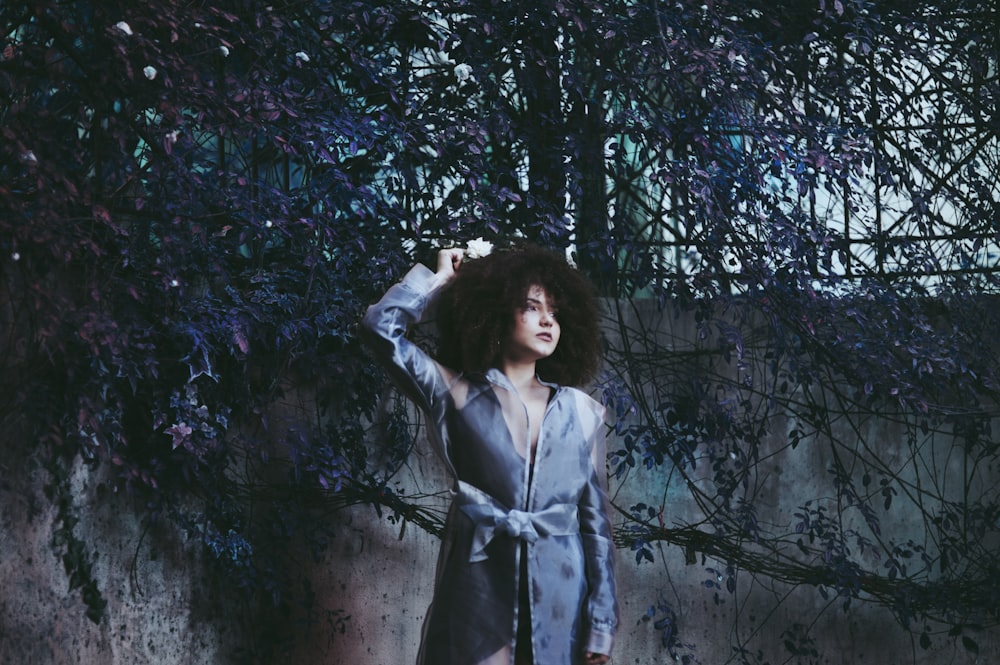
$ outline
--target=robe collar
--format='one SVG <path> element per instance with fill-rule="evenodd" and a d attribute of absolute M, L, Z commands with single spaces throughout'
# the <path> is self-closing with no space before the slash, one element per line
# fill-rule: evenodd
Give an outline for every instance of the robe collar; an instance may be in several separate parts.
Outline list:
<path fill-rule="evenodd" d="M 487 381 L 500 386 L 517 394 L 517 391 L 509 379 L 502 371 L 497 368 L 489 368 L 483 375 Z M 553 397 L 561 390 L 562 386 L 556 383 L 550 382 L 543 380 L 536 374 L 535 377 L 541 384 L 553 390 Z"/>

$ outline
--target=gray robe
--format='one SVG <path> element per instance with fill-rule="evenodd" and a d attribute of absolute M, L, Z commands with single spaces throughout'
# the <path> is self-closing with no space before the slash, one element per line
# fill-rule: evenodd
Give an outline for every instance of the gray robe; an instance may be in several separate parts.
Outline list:
<path fill-rule="evenodd" d="M 440 365 L 404 336 L 408 327 L 419 320 L 436 290 L 438 281 L 430 270 L 419 264 L 367 311 L 363 321 L 364 338 L 400 388 L 428 415 L 428 437 L 454 479 L 453 501 L 448 514 L 438 562 L 434 598 L 426 616 L 418 665 L 512 665 L 518 623 L 529 619 L 518 615 L 518 592 L 522 553 L 526 553 L 533 656 L 537 665 L 580 665 L 585 651 L 610 653 L 618 616 L 606 481 L 604 407 L 581 391 L 555 385 L 542 422 L 533 465 L 527 452 L 529 426 L 526 408 L 506 376 L 495 368 L 483 374 L 458 374 Z"/>

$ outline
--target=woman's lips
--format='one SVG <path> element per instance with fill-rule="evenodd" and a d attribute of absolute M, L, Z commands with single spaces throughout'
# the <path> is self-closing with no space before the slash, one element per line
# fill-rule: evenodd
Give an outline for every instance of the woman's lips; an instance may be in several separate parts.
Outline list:
<path fill-rule="evenodd" d="M 536 335 L 538 338 L 551 342 L 552 340 L 552 335 L 549 333 L 538 333 L 540 334 Z"/>

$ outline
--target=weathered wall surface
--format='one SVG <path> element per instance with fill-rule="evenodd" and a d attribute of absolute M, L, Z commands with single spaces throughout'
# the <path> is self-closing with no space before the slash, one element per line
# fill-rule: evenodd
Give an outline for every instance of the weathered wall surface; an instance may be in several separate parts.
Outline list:
<path fill-rule="evenodd" d="M 647 609 L 665 597 L 676 610 L 683 641 L 694 646 L 689 652 L 702 664 L 743 663 L 790 663 L 836 665 L 900 665 L 916 662 L 928 665 L 1000 663 L 1000 636 L 996 630 L 976 635 L 980 648 L 980 658 L 942 638 L 926 651 L 901 634 L 894 617 L 886 610 L 857 606 L 845 614 L 836 598 L 831 603 L 813 590 L 786 600 L 781 598 L 790 588 L 742 577 L 743 585 L 734 595 L 722 594 L 717 605 L 714 595 L 701 584 L 708 578 L 700 554 L 695 563 L 686 563 L 684 553 L 674 546 L 657 551 L 657 563 L 637 565 L 631 552 L 618 551 L 618 568 L 622 622 L 612 663 L 623 665 L 649 665 L 674 662 L 660 645 L 660 635 L 644 617 Z M 331 665 L 395 665 L 414 662 L 424 613 L 431 597 L 438 540 L 411 526 L 400 541 L 398 526 L 373 519 L 372 510 L 359 507 L 352 512 L 352 532 L 342 532 L 339 552 L 331 552 L 324 603 L 344 608 L 351 618 L 344 633 L 328 644 L 314 644 L 300 652 L 301 661 Z M 784 648 L 784 628 L 807 621 L 820 657 L 789 657 Z M 784 485 L 808 483 L 808 473 L 789 473 Z M 747 661 L 741 661 L 733 651 L 739 642 L 748 643 Z M 761 643 L 774 646 L 774 654 L 755 654 Z M 415 473 L 423 473 L 423 462 L 415 467 Z"/>
<path fill-rule="evenodd" d="M 89 622 L 78 590 L 68 590 L 68 580 L 50 543 L 53 514 L 49 502 L 40 499 L 47 474 L 15 456 L 0 461 L 0 665 L 93 663 L 115 665 L 143 663 L 195 665 L 251 661 L 237 654 L 252 652 L 254 625 L 245 634 L 229 609 L 218 600 L 200 559 L 174 538 L 143 532 L 125 498 L 110 496 L 91 504 L 100 480 L 82 465 L 75 469 L 80 538 L 101 545 L 94 572 L 109 605 L 100 626 Z M 838 599 L 824 600 L 815 590 L 790 588 L 741 573 L 735 594 L 715 594 L 703 584 L 710 577 L 700 553 L 691 563 L 677 547 L 662 547 L 655 563 L 636 564 L 633 552 L 619 551 L 618 562 L 622 623 L 613 663 L 621 665 L 648 665 L 672 661 L 659 642 L 661 634 L 644 617 L 648 608 L 665 599 L 675 608 L 681 637 L 699 663 L 821 663 L 825 665 L 920 663 L 1000 663 L 1000 637 L 997 630 L 974 634 L 981 650 L 978 659 L 943 636 L 936 636 L 931 649 L 923 650 L 899 630 L 890 612 L 856 603 L 845 614 Z M 423 617 L 431 596 L 438 541 L 418 528 L 378 519 L 371 507 L 356 507 L 339 513 L 336 533 L 325 560 L 312 571 L 320 619 L 295 651 L 279 661 L 337 665 L 397 665 L 414 662 Z M 829 464 L 829 450 L 819 445 L 807 455 L 797 454 L 786 464 L 775 461 L 773 472 L 758 498 L 761 518 L 786 528 L 795 519 L 787 508 L 810 496 Z M 416 449 L 398 480 L 410 494 L 431 495 L 428 504 L 445 506 L 447 482 L 439 463 L 425 446 Z M 613 485 L 619 507 L 663 493 L 661 479 L 637 473 L 623 485 Z M 808 629 L 817 656 L 789 657 L 783 646 L 787 629 L 798 624 Z M 905 437 L 893 423 L 871 422 L 875 439 L 891 443 Z M 680 498 L 667 501 L 681 519 L 690 519 L 697 514 Z M 904 514 L 894 514 L 886 528 L 909 529 Z M 694 331 L 682 321 L 669 333 L 680 339 Z M 749 651 L 741 656 L 734 651 L 743 644 Z M 892 448 L 884 451 L 891 464 Z"/>
<path fill-rule="evenodd" d="M 68 578 L 50 540 L 55 510 L 41 496 L 48 474 L 25 459 L 5 459 L 0 476 L 0 665 L 54 665 L 85 664 L 105 665 L 223 663 L 240 642 L 233 625 L 221 619 L 227 612 L 213 601 L 210 580 L 196 557 L 177 544 L 163 547 L 163 539 L 153 531 L 144 536 L 135 514 L 122 497 L 91 503 L 98 480 L 81 464 L 73 473 L 80 522 L 74 531 L 87 543 L 101 550 L 94 562 L 94 575 L 108 604 L 105 618 L 98 626 L 89 620 L 79 589 L 70 591 Z"/>
<path fill-rule="evenodd" d="M 110 500 L 93 506 L 81 505 L 78 533 L 91 543 L 101 543 L 94 571 L 109 605 L 101 625 L 90 623 L 78 591 L 70 591 L 62 565 L 50 546 L 51 513 L 27 491 L 40 491 L 41 473 L 20 476 L 5 464 L 0 493 L 0 661 L 5 665 L 135 664 L 192 665 L 241 662 L 235 655 L 243 642 L 236 623 L 226 620 L 227 610 L 213 601 L 210 582 L 197 557 L 177 545 L 165 548 L 156 534 L 148 534 L 140 545 L 141 529 L 126 504 Z M 614 663 L 641 665 L 672 661 L 659 646 L 660 634 L 642 619 L 648 607 L 665 597 L 677 611 L 680 631 L 701 663 L 738 663 L 731 649 L 741 640 L 780 646 L 786 636 L 772 632 L 813 616 L 825 606 L 817 624 L 810 627 L 822 659 L 754 660 L 752 653 L 748 662 L 794 662 L 836 665 L 910 663 L 915 654 L 919 663 L 1000 663 L 1000 641 L 995 630 L 978 636 L 980 659 L 940 638 L 927 652 L 902 637 L 888 611 L 856 608 L 847 614 L 812 592 L 781 602 L 781 588 L 776 595 L 743 577 L 746 586 L 716 602 L 702 584 L 707 577 L 701 558 L 689 565 L 678 548 L 668 547 L 657 553 L 657 563 L 637 565 L 630 551 L 618 552 L 622 622 Z M 314 584 L 320 607 L 347 619 L 343 626 L 319 623 L 288 662 L 334 665 L 397 665 L 414 661 L 424 614 L 432 592 L 437 539 L 410 524 L 400 537 L 400 525 L 378 519 L 368 506 L 345 511 L 326 561 L 316 569 Z M 436 462 L 426 455 L 411 460 L 411 488 L 438 489 L 446 486 Z M 790 470 L 775 484 L 778 491 L 809 482 L 809 473 Z M 79 468 L 78 483 L 93 481 L 85 468 Z"/>

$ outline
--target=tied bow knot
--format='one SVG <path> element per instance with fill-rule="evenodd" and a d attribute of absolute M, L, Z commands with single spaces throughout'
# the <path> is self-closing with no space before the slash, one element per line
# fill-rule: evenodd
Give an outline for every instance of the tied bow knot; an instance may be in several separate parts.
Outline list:
<path fill-rule="evenodd" d="M 530 512 L 514 509 L 508 509 L 491 496 L 463 481 L 459 481 L 459 507 L 475 524 L 469 561 L 474 563 L 488 559 L 486 548 L 498 532 L 514 538 L 533 543 L 542 535 L 571 535 L 579 533 L 578 511 L 575 504 L 555 504 L 541 511 Z"/>
<path fill-rule="evenodd" d="M 501 518 L 496 526 L 500 527 L 508 535 L 514 538 L 522 538 L 529 542 L 533 542 L 537 540 L 539 534 L 532 523 L 531 517 L 531 513 L 518 510 L 511 510 L 506 515 Z"/>

